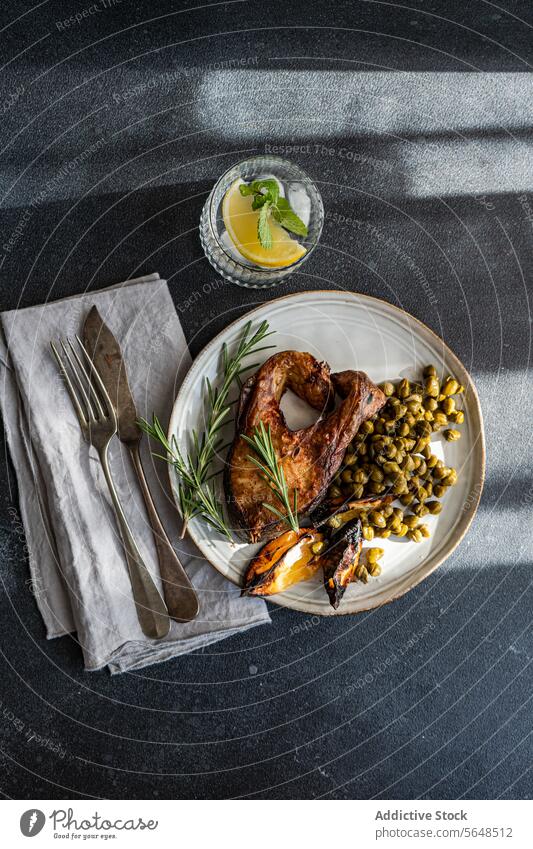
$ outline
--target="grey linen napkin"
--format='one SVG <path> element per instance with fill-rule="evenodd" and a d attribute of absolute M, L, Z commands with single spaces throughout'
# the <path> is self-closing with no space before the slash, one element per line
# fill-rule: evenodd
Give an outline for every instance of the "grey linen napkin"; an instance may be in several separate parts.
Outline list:
<path fill-rule="evenodd" d="M 113 673 L 136 669 L 201 648 L 233 634 L 270 621 L 266 606 L 261 600 L 240 598 L 239 591 L 209 565 L 190 541 L 179 540 L 179 520 L 168 491 L 162 461 L 153 460 L 146 438 L 142 445 L 145 470 L 162 520 L 200 597 L 200 612 L 194 623 L 172 624 L 169 636 L 160 642 L 144 637 L 137 620 L 122 547 L 103 474 L 96 452 L 84 442 L 75 414 L 49 348 L 50 339 L 78 334 L 88 309 L 94 303 L 120 343 L 138 413 L 149 420 L 154 410 L 166 425 L 177 390 L 190 364 L 190 355 L 166 282 L 154 274 L 97 292 L 1 314 L 0 355 L 0 404 L 19 488 L 20 507 L 27 540 L 32 587 L 49 639 L 75 631 L 88 671 L 108 666 Z M 160 587 L 155 548 L 137 484 L 125 448 L 114 438 L 110 446 L 111 469 L 131 526 L 145 560 Z"/>

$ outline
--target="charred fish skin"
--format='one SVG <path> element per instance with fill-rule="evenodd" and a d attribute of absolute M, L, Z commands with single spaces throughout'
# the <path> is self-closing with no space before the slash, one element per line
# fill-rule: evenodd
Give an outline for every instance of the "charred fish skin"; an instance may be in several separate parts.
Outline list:
<path fill-rule="evenodd" d="M 311 354 L 293 351 L 285 351 L 271 356 L 243 388 L 237 411 L 236 432 L 225 469 L 224 482 L 230 515 L 239 535 L 250 543 L 268 539 L 280 532 L 281 525 L 262 504 L 272 501 L 272 493 L 249 458 L 250 448 L 241 437 L 242 432 L 250 436 L 261 421 L 270 429 L 277 455 L 281 461 L 289 489 L 298 491 L 298 508 L 300 515 L 310 512 L 321 501 L 328 486 L 341 464 L 347 445 L 351 442 L 361 423 L 379 410 L 386 400 L 380 389 L 363 372 L 347 371 L 331 375 L 327 364 L 318 362 Z M 293 432 L 287 427 L 280 405 L 281 398 L 288 387 L 322 414 L 315 425 Z M 343 399 L 336 411 L 326 414 L 333 404 L 335 389 Z"/>
<path fill-rule="evenodd" d="M 272 519 L 272 514 L 261 505 L 272 500 L 271 491 L 249 459 L 250 448 L 241 437 L 242 432 L 251 437 L 255 427 L 262 421 L 270 430 L 277 454 L 285 466 L 290 463 L 293 454 L 295 460 L 300 452 L 297 438 L 301 431 L 295 432 L 289 430 L 279 403 L 286 390 L 290 389 L 299 397 L 321 413 L 330 409 L 334 403 L 334 390 L 327 364 L 317 361 L 311 354 L 293 351 L 284 351 L 270 357 L 265 363 L 243 386 L 237 408 L 235 435 L 224 470 L 224 486 L 229 513 L 238 536 L 248 542 L 256 542 L 274 537 L 280 532 L 280 522 Z"/>

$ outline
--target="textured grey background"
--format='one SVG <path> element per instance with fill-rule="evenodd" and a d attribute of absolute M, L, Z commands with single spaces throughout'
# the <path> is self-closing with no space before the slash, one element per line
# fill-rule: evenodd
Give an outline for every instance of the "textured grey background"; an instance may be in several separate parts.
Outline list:
<path fill-rule="evenodd" d="M 533 543 L 529 365 L 533 219 L 531 4 L 524 2 L 277 2 L 232 2 L 207 6 L 167 2 L 65 2 L 45 0 L 34 8 L 26 1 L 3 4 L 1 14 L 0 288 L 2 309 L 28 305 L 155 270 L 167 278 L 193 354 L 230 320 L 264 299 L 303 289 L 339 287 L 379 296 L 405 308 L 439 332 L 470 369 L 479 388 L 486 422 L 488 473 L 482 503 L 471 532 L 449 561 L 421 586 L 391 606 L 356 618 L 319 621 L 273 607 L 274 625 L 145 672 L 116 678 L 83 673 L 75 638 L 46 643 L 28 582 L 15 481 L 7 458 L 2 458 L 1 527 L 0 731 L 3 793 L 12 797 L 230 797 L 531 798 L 531 576 Z M 327 217 L 321 245 L 302 272 L 277 289 L 263 294 L 224 285 L 203 258 L 197 232 L 200 209 L 213 180 L 230 164 L 268 145 L 297 146 L 289 155 L 312 175 L 322 191 Z M 82 20 L 64 24 L 77 11 Z"/>

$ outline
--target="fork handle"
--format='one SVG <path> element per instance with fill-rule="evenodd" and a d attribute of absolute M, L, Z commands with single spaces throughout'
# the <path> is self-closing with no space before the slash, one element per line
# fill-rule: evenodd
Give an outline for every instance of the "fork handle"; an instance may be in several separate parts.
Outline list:
<path fill-rule="evenodd" d="M 163 527 L 149 489 L 140 457 L 139 441 L 127 444 L 143 496 L 156 547 L 163 587 L 163 591 L 169 614 L 174 620 L 183 622 L 195 619 L 199 609 L 198 598 L 189 578 L 178 558 Z"/>
<path fill-rule="evenodd" d="M 159 639 L 167 635 L 170 627 L 170 622 L 164 601 L 143 560 L 132 534 L 116 491 L 109 467 L 106 444 L 99 452 L 100 459 L 113 504 L 122 539 L 139 623 L 144 634 L 152 639 Z"/>

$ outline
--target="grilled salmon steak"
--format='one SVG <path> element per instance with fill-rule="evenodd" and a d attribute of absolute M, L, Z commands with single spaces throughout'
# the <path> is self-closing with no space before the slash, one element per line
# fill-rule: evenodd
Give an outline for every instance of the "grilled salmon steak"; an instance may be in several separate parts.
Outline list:
<path fill-rule="evenodd" d="M 281 508 L 261 473 L 249 458 L 252 450 L 241 435 L 253 436 L 254 430 L 262 421 L 270 430 L 275 451 L 282 465 L 290 494 L 297 490 L 299 516 L 305 515 L 319 503 L 342 462 L 345 451 L 363 421 L 372 416 L 382 407 L 386 399 L 383 393 L 363 372 L 349 371 L 331 374 L 327 364 L 318 362 L 311 354 L 294 351 L 285 351 L 274 355 L 243 385 L 237 411 L 235 436 L 225 470 L 225 488 L 230 514 L 240 536 L 251 543 L 276 536 L 284 527 L 283 522 L 273 519 L 272 513 L 262 505 L 266 502 Z M 288 388 L 322 414 L 315 424 L 294 432 L 288 428 L 279 402 Z M 343 399 L 338 408 L 331 412 L 336 393 Z"/>

